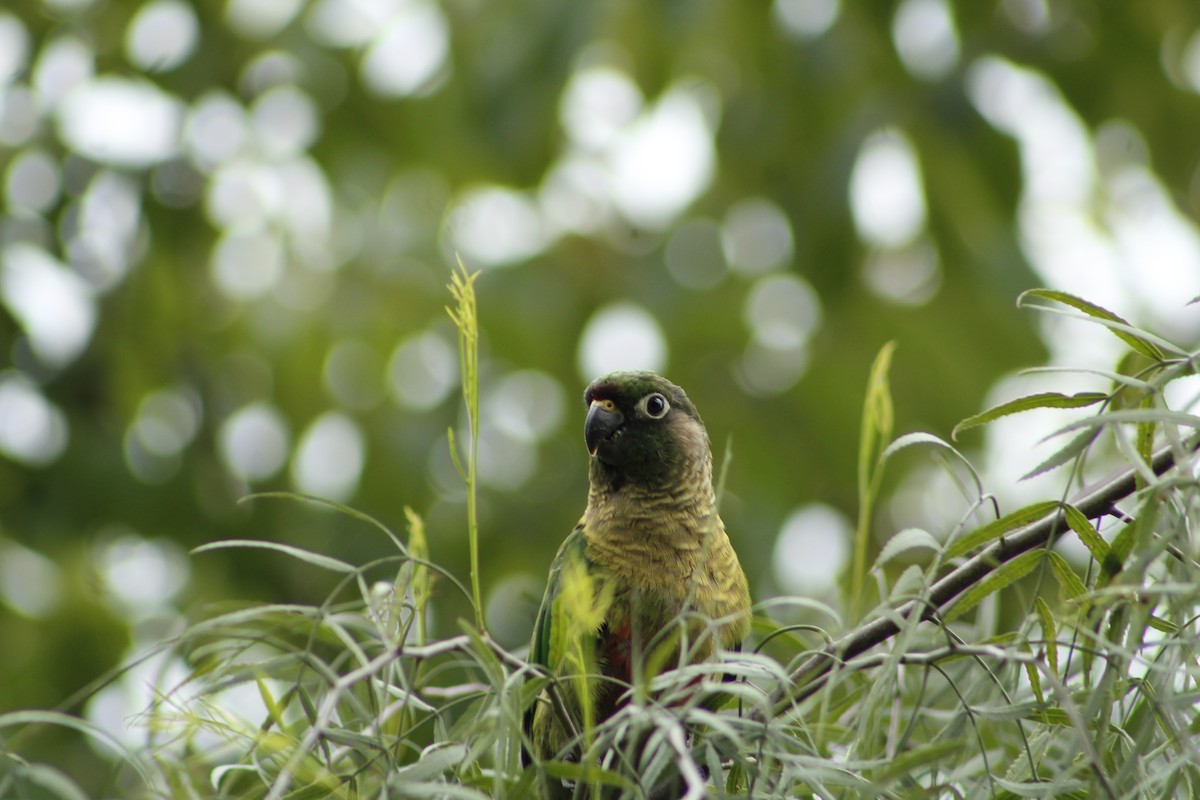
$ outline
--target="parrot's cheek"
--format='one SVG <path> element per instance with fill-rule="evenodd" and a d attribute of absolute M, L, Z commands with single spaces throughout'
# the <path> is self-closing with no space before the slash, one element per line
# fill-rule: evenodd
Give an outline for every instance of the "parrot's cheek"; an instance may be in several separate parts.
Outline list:
<path fill-rule="evenodd" d="M 612 438 L 601 440 L 595 444 L 595 448 L 592 452 L 593 457 L 605 464 L 611 466 L 619 466 L 625 462 L 625 450 L 619 434 Z"/>

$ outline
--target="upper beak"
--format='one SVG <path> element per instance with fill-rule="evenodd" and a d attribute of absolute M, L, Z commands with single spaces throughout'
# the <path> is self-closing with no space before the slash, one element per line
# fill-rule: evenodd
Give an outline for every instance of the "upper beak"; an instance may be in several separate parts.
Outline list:
<path fill-rule="evenodd" d="M 595 457 L 600 442 L 612 435 L 620 426 L 623 422 L 623 416 L 620 411 L 614 408 L 610 410 L 598 402 L 593 402 L 588 411 L 585 423 L 585 440 L 589 453 Z"/>

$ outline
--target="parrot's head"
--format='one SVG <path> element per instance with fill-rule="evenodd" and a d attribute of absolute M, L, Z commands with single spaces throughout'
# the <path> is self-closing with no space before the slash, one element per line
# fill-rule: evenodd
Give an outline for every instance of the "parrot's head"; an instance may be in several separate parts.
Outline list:
<path fill-rule="evenodd" d="M 680 481 L 711 475 L 711 457 L 708 436 L 696 409 L 681 388 L 652 372 L 615 372 L 596 380 L 587 387 L 583 398 L 586 404 L 585 441 L 591 457 L 591 481 L 609 490 L 617 490 L 629 484 L 653 490 L 674 485 Z"/>

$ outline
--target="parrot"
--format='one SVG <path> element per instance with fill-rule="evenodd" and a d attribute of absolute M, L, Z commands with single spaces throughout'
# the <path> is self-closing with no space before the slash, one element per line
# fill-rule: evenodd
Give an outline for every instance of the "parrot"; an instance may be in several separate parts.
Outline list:
<path fill-rule="evenodd" d="M 587 500 L 582 517 L 557 551 L 535 621 L 529 659 L 557 680 L 557 700 L 547 686 L 524 714 L 524 729 L 534 757 L 578 759 L 582 733 L 615 713 L 632 683 L 678 664 L 683 656 L 692 663 L 711 659 L 718 650 L 736 651 L 749 632 L 751 603 L 747 580 L 716 508 L 709 438 L 702 420 L 683 389 L 651 371 L 621 371 L 596 379 L 585 390 L 584 440 L 590 457 Z M 709 621 L 685 634 L 678 620 L 684 610 Z"/>

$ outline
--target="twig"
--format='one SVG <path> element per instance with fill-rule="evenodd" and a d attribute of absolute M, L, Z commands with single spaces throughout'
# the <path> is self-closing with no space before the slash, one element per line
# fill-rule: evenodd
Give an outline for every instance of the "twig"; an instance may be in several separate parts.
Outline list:
<path fill-rule="evenodd" d="M 843 664 L 895 635 L 900 629 L 899 625 L 920 607 L 922 620 L 930 619 L 943 610 L 960 594 L 1015 557 L 1046 544 L 1068 529 L 1062 512 L 1058 511 L 1013 533 L 1004 536 L 933 584 L 926 597 L 906 603 L 885 616 L 876 618 L 854 631 L 809 656 L 789 676 L 789 681 L 773 691 L 770 704 L 779 712 L 788 705 L 808 698 L 819 690 L 835 665 Z M 1134 493 L 1138 487 L 1136 469 L 1129 468 L 1076 500 L 1073 504 L 1086 518 L 1094 519 L 1114 512 L 1116 503 Z M 1193 440 L 1185 445 L 1165 448 L 1155 455 L 1150 466 L 1156 476 L 1160 476 L 1175 466 L 1177 455 L 1193 453 L 1200 442 Z"/>

